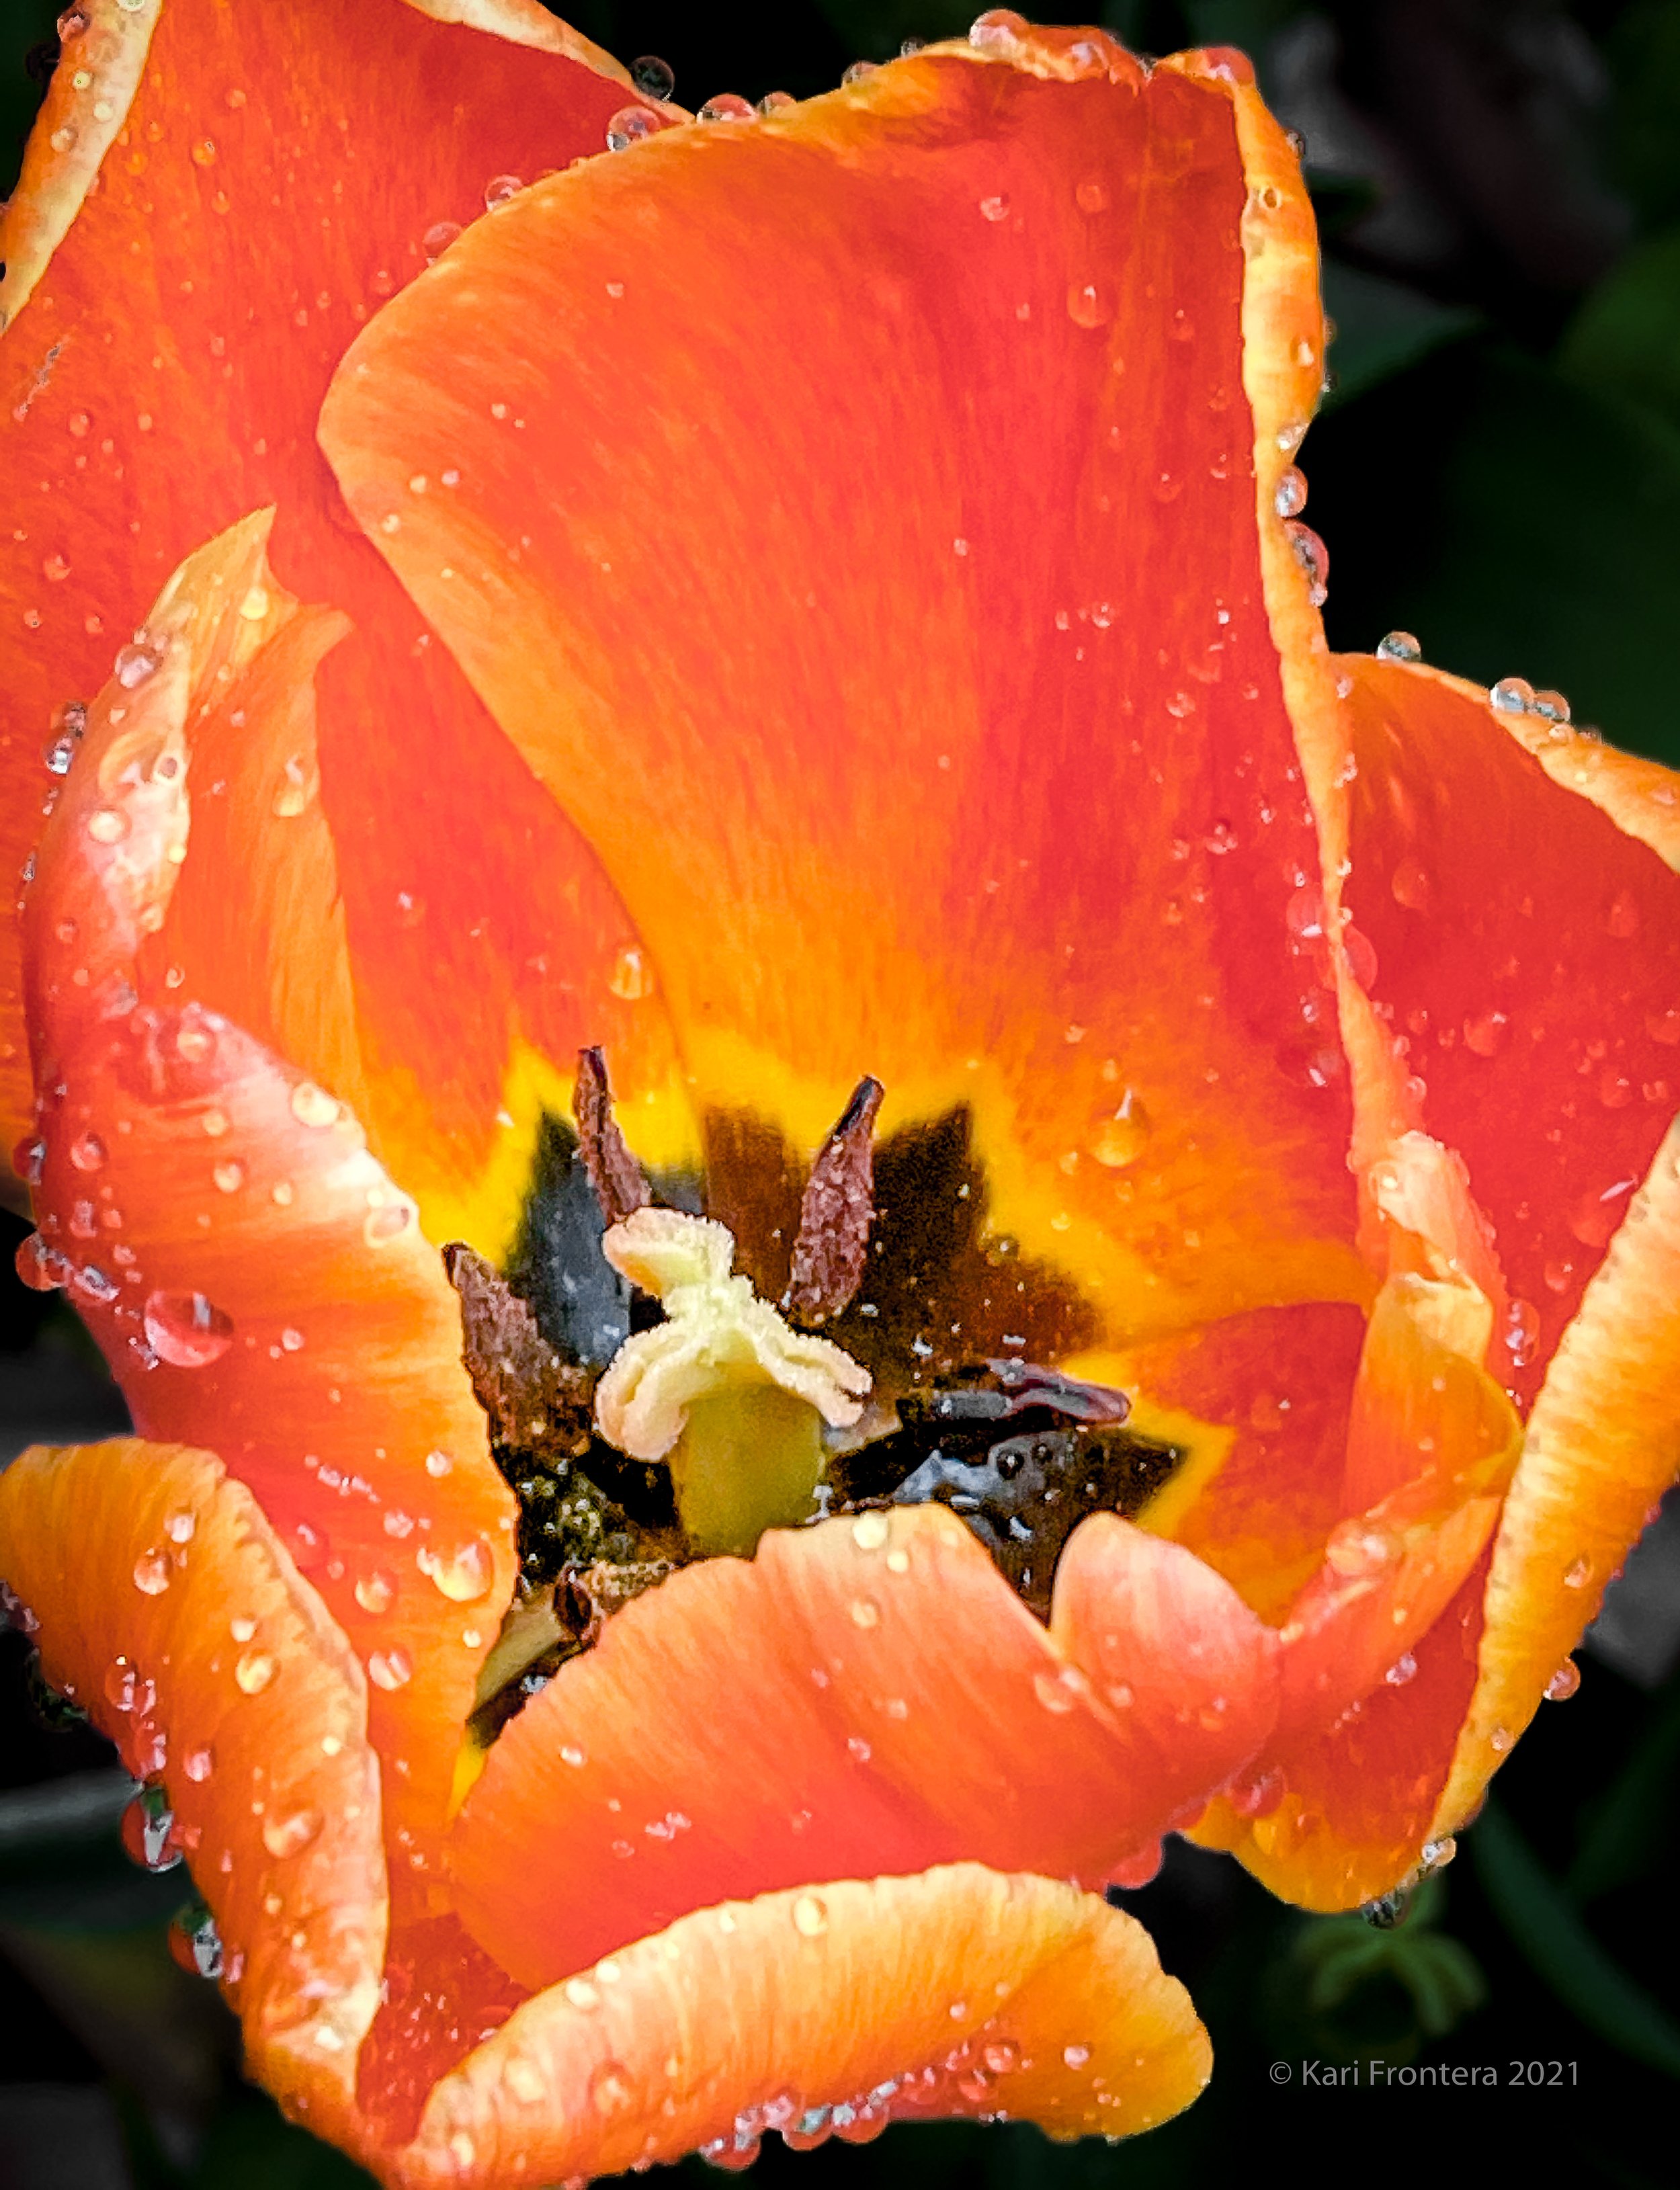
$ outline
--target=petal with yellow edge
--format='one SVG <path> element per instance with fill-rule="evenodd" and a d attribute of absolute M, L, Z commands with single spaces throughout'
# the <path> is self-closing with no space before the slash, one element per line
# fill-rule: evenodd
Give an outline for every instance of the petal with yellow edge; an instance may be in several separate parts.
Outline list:
<path fill-rule="evenodd" d="M 707 1903 L 824 1877 L 912 1872 L 959 1858 L 1098 1881 L 1153 1847 L 1176 1815 L 1232 1777 L 1262 1747 L 1275 1713 L 1274 1638 L 1195 1557 L 1107 1515 L 1086 1521 L 1063 1553 L 1049 1632 L 1024 1609 L 956 1515 L 933 1505 L 766 1534 L 753 1560 L 712 1559 L 683 1569 L 610 1620 L 595 1648 L 569 1662 L 500 1735 L 456 1823 L 451 1869 L 461 1918 L 497 1962 L 529 1986 L 545 1985 Z"/>
<path fill-rule="evenodd" d="M 671 1054 L 634 931 L 599 871 L 350 523 L 314 443 L 314 418 L 332 370 L 357 327 L 498 192 L 604 146 L 605 122 L 628 95 L 625 72 L 527 0 L 457 6 L 301 0 L 279 15 L 199 0 L 83 0 L 5 220 L 0 485 L 26 517 L 0 542 L 0 607 L 11 627 L 0 756 L 8 871 L 16 871 L 38 831 L 48 747 L 69 758 L 64 706 L 96 691 L 168 573 L 201 542 L 266 503 L 279 506 L 269 549 L 280 584 L 335 608 L 349 624 L 313 669 L 313 693 L 274 783 L 243 785 L 248 835 L 302 816 L 331 838 L 353 1012 L 320 1047 L 290 1047 L 302 1069 L 332 1082 L 353 1064 L 374 1145 L 431 1212 L 439 1236 L 470 1235 L 498 1253 L 512 1239 L 537 1116 L 582 1041 L 610 1041 L 621 1091 L 667 1088 Z M 10 928 L 0 939 L 0 1092 L 15 1137 L 26 1121 L 30 1091 Z M 202 1000 L 254 1027 L 250 994 L 275 977 L 212 942 Z M 290 923 L 297 908 L 267 896 L 250 906 L 295 967 L 309 948 Z M 227 925 L 224 874 L 208 886 Z"/>
<path fill-rule="evenodd" d="M 1097 32 L 928 49 L 831 95 L 741 128 L 676 130 L 542 184 L 476 230 L 359 336 L 326 400 L 321 435 L 351 508 L 541 780 L 597 847 L 650 949 L 718 1149 L 744 1115 L 809 1155 L 860 1073 L 886 1084 L 883 1138 L 956 1112 L 971 1116 L 993 1233 L 1079 1280 L 1084 1342 L 1212 1319 L 1259 1303 L 1367 1296 L 1353 1242 L 1348 1096 L 1316 901 L 1320 852 L 1286 702 L 1285 672 L 1312 677 L 1316 616 L 1272 496 L 1317 389 L 1322 338 L 1307 205 L 1296 162 L 1234 63 L 1193 54 L 1150 74 Z M 478 347 L 463 338 L 485 321 L 545 329 L 542 343 Z M 406 482 L 448 466 L 459 486 L 416 498 Z"/>
<path fill-rule="evenodd" d="M 341 1098 L 176 982 L 170 939 L 200 914 L 177 907 L 201 810 L 238 840 L 241 795 L 273 760 L 271 699 L 289 708 L 309 658 L 333 640 L 338 620 L 292 603 L 266 571 L 260 518 L 206 549 L 184 569 L 88 720 L 81 752 L 45 832 L 25 924 L 43 1104 L 29 1157 L 39 1228 L 24 1261 L 37 1283 L 65 1285 L 106 1354 L 144 1436 L 213 1447 L 250 1490 L 360 1652 L 373 1685 L 372 1735 L 397 1774 L 385 1811 L 404 1870 L 423 1865 L 450 1798 L 461 1728 L 514 1581 L 513 1501 L 489 1458 L 482 1416 L 462 1365 L 459 1304 L 410 1197 L 369 1152 L 358 1120 Z M 289 1038 L 305 1013 L 330 1030 L 346 984 L 326 833 L 303 816 L 303 832 L 241 845 L 249 888 L 296 907 L 300 960 L 253 978 L 251 1001 L 266 1034 Z M 200 771 L 217 756 L 217 695 L 255 713 L 226 779 Z"/>
<path fill-rule="evenodd" d="M 31 1447 L 0 1475 L 0 1564 L 26 1629 L 37 1635 L 45 1677 L 86 1710 L 132 1772 L 167 1788 L 174 1833 L 220 1932 L 224 1989 L 241 2018 L 250 2069 L 321 2134 L 355 2144 L 355 2059 L 378 2002 L 388 1914 L 380 1765 L 368 1739 L 368 1689 L 361 1665 L 315 1591 L 302 1578 L 259 1502 L 209 1451 L 126 1438 L 84 1447 Z"/>
<path fill-rule="evenodd" d="M 1133 2134 L 1178 2112 L 1206 2082 L 1212 2051 L 1183 1987 L 1161 1972 L 1149 1937 L 1132 1918 L 1063 1884 L 956 1864 L 906 1879 L 843 1880 L 708 1908 L 532 1999 L 432 2093 L 416 2137 L 388 2176 L 396 2190 L 580 2178 L 675 2158 L 698 2147 L 726 2164 L 746 2164 L 766 2127 L 813 2143 L 831 2132 L 859 2142 L 902 2116 L 999 2115 L 1036 2123 L 1054 2136 Z"/>

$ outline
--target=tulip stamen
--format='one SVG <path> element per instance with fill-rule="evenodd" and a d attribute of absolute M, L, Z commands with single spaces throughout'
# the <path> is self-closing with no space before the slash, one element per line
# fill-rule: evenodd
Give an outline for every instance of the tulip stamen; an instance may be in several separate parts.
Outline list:
<path fill-rule="evenodd" d="M 629 1149 L 615 1120 L 604 1051 L 595 1046 L 581 1050 L 573 1101 L 581 1156 L 606 1225 L 616 1225 L 652 1200 L 651 1190 L 642 1168 Z"/>
<path fill-rule="evenodd" d="M 873 1126 L 884 1091 L 879 1081 L 867 1075 L 860 1083 L 814 1165 L 803 1196 L 799 1227 L 792 1252 L 790 1285 L 780 1302 L 782 1312 L 803 1325 L 819 1325 L 849 1306 L 862 1282 L 869 1234 L 875 1216 L 873 1192 Z"/>

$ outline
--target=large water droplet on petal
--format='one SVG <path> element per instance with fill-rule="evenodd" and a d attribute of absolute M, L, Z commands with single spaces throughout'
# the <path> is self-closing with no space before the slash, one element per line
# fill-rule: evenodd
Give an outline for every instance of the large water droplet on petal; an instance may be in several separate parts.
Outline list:
<path fill-rule="evenodd" d="M 149 1295 L 144 1303 L 143 1321 L 147 1341 L 160 1359 L 180 1369 L 194 1369 L 207 1365 L 221 1357 L 231 1343 L 234 1329 L 232 1319 L 200 1293 L 158 1291 Z"/>

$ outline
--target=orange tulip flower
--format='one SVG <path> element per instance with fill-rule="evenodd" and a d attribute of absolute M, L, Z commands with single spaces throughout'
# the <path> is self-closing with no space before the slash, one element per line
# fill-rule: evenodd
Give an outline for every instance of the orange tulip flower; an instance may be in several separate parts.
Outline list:
<path fill-rule="evenodd" d="M 1569 1654 L 1676 1461 L 1679 1382 L 1677 786 L 1518 685 L 1478 690 L 1410 658 L 1330 656 L 1296 455 L 1324 370 L 1313 224 L 1294 153 L 1229 52 L 1142 65 L 1097 31 L 1033 31 L 1009 14 L 807 104 L 687 121 L 526 0 L 297 0 L 284 14 L 197 0 L 78 0 L 4 240 L 8 841 L 29 865 L 8 984 L 7 1087 L 38 1222 L 25 1274 L 70 1289 L 128 1396 L 134 1439 L 25 1455 L 0 1483 L 0 1567 L 48 1672 L 166 1793 L 257 2077 L 393 2186 L 538 2182 L 954 2113 L 1121 2135 L 1187 2104 L 1209 2069 L 1195 2011 L 1104 1886 L 1145 1875 L 1168 1829 L 1190 1830 L 1306 1907 L 1350 1907 L 1436 1861 Z"/>

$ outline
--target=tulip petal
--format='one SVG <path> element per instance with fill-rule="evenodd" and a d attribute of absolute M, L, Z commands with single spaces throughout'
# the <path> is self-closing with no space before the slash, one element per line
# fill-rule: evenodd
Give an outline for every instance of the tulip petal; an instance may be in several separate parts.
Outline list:
<path fill-rule="evenodd" d="M 126 1438 L 80 1448 L 31 1447 L 0 1476 L 0 1567 L 39 1643 L 45 1677 L 84 1707 L 135 1775 L 162 1783 L 196 1884 L 213 1909 L 222 1943 L 224 1988 L 241 2017 L 249 2068 L 322 2135 L 354 2140 L 355 2052 L 377 2006 L 388 1914 L 379 1764 L 367 1738 L 368 1694 L 360 1664 L 253 1498 L 208 1451 Z"/>
<path fill-rule="evenodd" d="M 1480 689 L 1417 666 L 1339 656 L 1357 774 L 1349 788 L 1348 907 L 1375 961 L 1368 987 L 1403 1055 L 1425 1128 L 1463 1160 L 1470 1193 L 1491 1222 L 1513 1308 L 1501 1351 L 1512 1387 L 1530 1402 L 1637 1185 L 1647 1177 L 1680 1094 L 1680 778 L 1535 715 L 1495 710 Z"/>
<path fill-rule="evenodd" d="M 658 1010 L 621 971 L 636 933 L 599 871 L 349 520 L 312 439 L 321 394 L 352 332 L 394 287 L 423 271 L 432 229 L 484 216 L 486 183 L 520 179 L 603 146 L 605 122 L 626 96 L 622 72 L 526 0 L 489 0 L 422 13 L 395 0 L 299 0 L 281 16 L 198 0 L 82 0 L 89 30 L 71 39 L 8 218 L 0 482 L 20 518 L 0 543 L 0 610 L 9 632 L 0 851 L 15 868 L 40 827 L 36 787 L 54 707 L 96 689 L 167 574 L 199 543 L 266 502 L 281 506 L 270 547 L 279 583 L 348 616 L 354 628 L 315 669 L 311 763 L 298 748 L 294 807 L 338 847 L 337 926 L 351 956 L 355 1082 L 344 1041 L 286 1046 L 297 1064 L 357 1102 L 380 1156 L 421 1200 L 437 1237 L 466 1236 L 499 1253 L 514 1232 L 541 1104 L 560 1110 L 579 1044 L 607 1041 L 621 1098 L 669 1086 L 672 1052 Z M 20 1132 L 28 1099 L 9 929 L 0 939 L 0 1095 Z M 266 969 L 223 948 L 204 1000 L 254 1030 L 268 1005 Z M 276 936 L 294 966 L 317 945 L 303 905 L 262 902 L 287 922 Z M 258 834 L 298 833 L 296 814 L 268 811 Z M 83 203 L 88 150 L 117 130 Z M 664 1161 L 683 1128 L 641 1134 Z"/>
<path fill-rule="evenodd" d="M 1133 1919 L 1060 1883 L 960 1864 L 908 1879 L 850 1880 L 704 1909 L 527 2004 L 433 2092 L 416 2141 L 390 2167 L 393 2190 L 473 2189 L 520 2180 L 579 2180 L 713 2146 L 725 2157 L 744 2157 L 768 2119 L 803 2141 L 872 2135 L 889 2116 L 976 2114 L 1034 2121 L 1056 2136 L 1132 2134 L 1187 2106 L 1207 2080 L 1212 2051 L 1184 1990 L 1160 1971 L 1150 1940 Z"/>
<path fill-rule="evenodd" d="M 1436 1831 L 1450 1831 L 1463 1822 L 1598 1608 L 1603 1590 L 1653 1513 L 1680 1463 L 1680 1127 L 1672 1126 L 1561 1343 L 1530 1416 L 1523 1457 L 1506 1501 L 1492 1559 L 1476 1685 L 1435 1820 Z"/>
<path fill-rule="evenodd" d="M 398 1776 L 385 1814 L 406 1868 L 424 1866 L 451 1798 L 458 1733 L 514 1582 L 514 1501 L 490 1459 L 482 1416 L 463 1366 L 459 1303 L 411 1200 L 374 1159 L 349 1109 L 246 1030 L 173 986 L 167 949 L 184 926 L 214 927 L 213 910 L 176 906 L 201 812 L 245 857 L 255 901 L 311 899 L 315 954 L 252 985 L 265 1034 L 285 1039 L 304 1026 L 326 1041 L 347 983 L 332 905 L 330 846 L 306 826 L 285 853 L 241 838 L 243 791 L 265 784 L 276 719 L 296 729 L 294 675 L 343 627 L 337 619 L 297 608 L 266 570 L 260 517 L 200 552 L 167 590 L 149 626 L 145 674 L 121 672 L 90 709 L 81 753 L 45 832 L 27 916 L 29 978 L 44 1099 L 34 1155 L 41 1279 L 65 1284 L 106 1353 L 143 1435 L 215 1448 L 262 1507 L 364 1658 L 373 1682 L 372 1738 Z M 204 777 L 233 745 L 227 777 Z M 254 719 L 230 735 L 242 700 Z"/>
<path fill-rule="evenodd" d="M 973 1112 L 995 1230 L 1080 1277 L 1110 1336 L 1213 1319 L 1258 1302 L 1365 1296 L 1352 1240 L 1348 1104 L 1316 903 L 1320 855 L 1285 698 L 1280 651 L 1322 643 L 1274 491 L 1317 390 L 1321 343 L 1309 213 L 1293 155 L 1226 62 L 1193 56 L 1149 75 L 1096 33 L 1019 37 L 1010 53 L 934 48 L 794 111 L 748 125 L 676 130 L 542 184 L 464 242 L 359 338 L 324 406 L 322 438 L 353 508 L 538 775 L 589 836 L 638 922 L 703 1105 L 767 1123 L 809 1155 L 863 1071 L 886 1083 L 882 1133 L 964 1107 Z M 514 349 L 463 340 L 485 318 L 542 332 Z M 448 466 L 459 489 L 415 498 L 406 482 Z"/>
<path fill-rule="evenodd" d="M 1275 1707 L 1274 1638 L 1194 1556 L 1108 1516 L 1086 1521 L 1063 1552 L 1050 1632 L 1026 1611 L 956 1516 L 934 1505 L 765 1535 L 752 1562 L 722 1557 L 683 1569 L 613 1617 L 593 1650 L 568 1663 L 501 1735 L 457 1821 L 451 1865 L 462 1919 L 500 1965 L 535 1989 L 713 1901 L 831 1877 L 911 1872 L 957 1859 L 1100 1881 L 1239 1770 L 1266 1739 Z"/>

